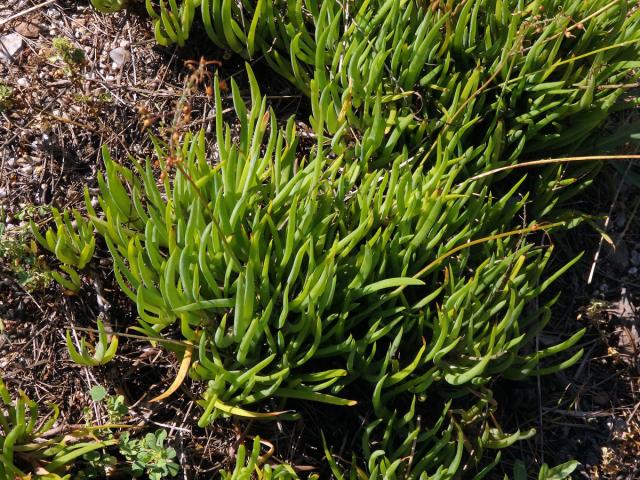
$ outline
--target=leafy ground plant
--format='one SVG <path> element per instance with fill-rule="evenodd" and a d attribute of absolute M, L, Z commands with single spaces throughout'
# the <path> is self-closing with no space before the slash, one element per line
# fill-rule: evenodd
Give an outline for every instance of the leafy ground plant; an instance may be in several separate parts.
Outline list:
<path fill-rule="evenodd" d="M 145 476 L 152 480 L 158 480 L 176 476 L 179 470 L 178 464 L 174 460 L 177 454 L 173 448 L 165 444 L 167 437 L 167 432 L 163 429 L 148 433 L 142 437 L 125 430 L 117 436 L 109 427 L 118 424 L 129 417 L 129 410 L 122 395 L 109 395 L 104 387 L 96 384 L 89 392 L 92 400 L 97 403 L 102 403 L 106 406 L 109 423 L 105 428 L 103 436 L 111 442 L 116 447 L 109 450 L 91 451 L 82 456 L 83 466 L 77 473 L 77 478 L 86 479 L 97 479 L 116 475 L 129 475 L 134 478 Z M 90 425 L 93 421 L 91 409 L 87 409 L 87 421 Z"/>
<path fill-rule="evenodd" d="M 173 448 L 165 446 L 165 441 L 167 437 L 167 432 L 162 429 L 152 433 L 148 433 L 143 439 L 132 439 L 127 431 L 120 436 L 119 443 L 119 448 L 120 452 L 131 464 L 131 474 L 136 478 L 146 474 L 150 480 L 160 480 L 164 478 L 175 477 L 179 471 L 179 466 L 173 461 L 176 456 L 176 452 Z"/>
<path fill-rule="evenodd" d="M 124 400 L 124 395 L 108 395 L 106 390 L 102 385 L 97 385 L 91 388 L 90 392 L 91 399 L 95 402 L 100 402 L 104 401 L 109 419 L 111 423 L 118 423 L 124 419 L 128 414 L 129 410 Z"/>
<path fill-rule="evenodd" d="M 196 10 L 200 10 L 201 21 L 213 43 L 251 59 L 261 53 L 273 69 L 312 97 L 317 95 L 335 147 L 355 128 L 364 145 L 361 155 L 371 155 L 370 147 L 377 137 L 363 132 L 370 123 L 377 96 L 386 118 L 385 128 L 393 130 L 384 147 L 389 150 L 398 140 L 420 152 L 421 147 L 431 154 L 434 141 L 425 141 L 440 134 L 467 139 L 460 148 L 483 145 L 492 150 L 494 161 L 507 164 L 523 153 L 575 149 L 606 116 L 625 88 L 596 89 L 596 85 L 623 85 L 626 80 L 632 80 L 640 14 L 631 1 L 564 2 L 559 0 L 439 2 L 428 8 L 418 1 L 400 0 L 349 1 L 347 11 L 340 1 L 267 2 L 263 1 L 233 2 L 225 0 L 178 0 L 159 3 L 159 14 L 152 10 L 158 42 L 184 44 Z"/>
<path fill-rule="evenodd" d="M 129 169 L 112 161 L 105 151 L 106 175 L 101 181 L 101 216 L 87 203 L 90 218 L 112 254 L 118 283 L 136 304 L 140 315 L 138 330 L 154 339 L 171 325 L 179 325 L 185 347 L 173 346 L 194 379 L 207 382 L 200 425 L 205 426 L 220 416 L 236 415 L 251 418 L 295 417 L 294 413 L 248 409 L 271 398 L 307 400 L 348 407 L 356 401 L 340 394 L 356 383 L 372 393 L 370 398 L 358 399 L 369 404 L 377 417 L 367 428 L 361 450 L 371 477 L 405 471 L 418 478 L 425 471 L 453 473 L 479 461 L 479 456 L 464 457 L 465 429 L 480 428 L 483 434 L 474 440 L 476 452 L 508 446 L 533 432 L 503 434 L 491 426 L 486 413 L 493 408 L 487 383 L 497 374 L 517 377 L 554 372 L 578 360 L 580 351 L 558 365 L 539 366 L 541 360 L 574 346 L 582 332 L 551 348 L 530 355 L 524 348 L 549 319 L 549 307 L 523 315 L 524 304 L 539 295 L 556 277 L 540 278 L 551 251 L 538 248 L 522 236 L 538 230 L 538 224 L 505 232 L 524 202 L 511 200 L 516 188 L 495 199 L 488 187 L 455 182 L 457 172 L 444 169 L 456 157 L 443 147 L 436 165 L 401 172 L 407 153 L 398 153 L 391 171 L 363 168 L 332 155 L 322 139 L 296 170 L 298 139 L 291 121 L 280 131 L 252 78 L 253 106 L 248 111 L 233 81 L 232 90 L 242 129 L 236 146 L 219 113 L 217 129 L 221 163 L 214 167 L 207 162 L 203 133 L 186 138 L 179 151 L 171 155 L 160 141 L 156 146 L 161 168 L 170 169 L 169 156 L 180 155 L 173 180 L 166 174 L 160 191 L 150 162 Z M 465 395 L 472 389 L 482 399 L 458 418 L 446 395 Z M 431 429 L 424 429 L 418 420 L 427 400 L 443 409 Z M 404 460 L 413 448 L 423 459 L 408 466 Z M 485 221 L 470 225 L 468 215 L 478 215 Z M 329 358 L 336 368 L 322 368 Z M 541 224 L 546 230 L 563 224 Z M 463 214 L 461 197 L 469 210 Z"/>

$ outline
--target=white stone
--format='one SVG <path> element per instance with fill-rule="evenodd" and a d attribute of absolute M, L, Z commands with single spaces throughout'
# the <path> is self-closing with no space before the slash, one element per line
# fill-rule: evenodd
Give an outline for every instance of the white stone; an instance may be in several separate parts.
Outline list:
<path fill-rule="evenodd" d="M 17 53 L 19 53 L 23 46 L 22 36 L 14 32 L 0 37 L 0 60 L 5 61 L 11 60 Z"/>
<path fill-rule="evenodd" d="M 26 88 L 29 86 L 29 81 L 24 77 L 22 77 L 18 79 L 16 83 L 19 87 Z"/>

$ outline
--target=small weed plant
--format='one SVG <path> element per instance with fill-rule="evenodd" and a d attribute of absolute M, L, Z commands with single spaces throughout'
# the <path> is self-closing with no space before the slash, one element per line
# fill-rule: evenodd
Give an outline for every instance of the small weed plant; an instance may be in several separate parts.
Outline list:
<path fill-rule="evenodd" d="M 0 113 L 10 109 L 13 104 L 14 97 L 13 96 L 13 89 L 9 86 L 3 82 L 0 82 Z"/>
<path fill-rule="evenodd" d="M 49 59 L 52 62 L 61 66 L 58 72 L 60 76 L 72 77 L 79 74 L 82 66 L 86 64 L 86 55 L 84 50 L 76 46 L 72 41 L 65 37 L 55 37 L 52 42 L 52 49 L 53 53 Z"/>
<path fill-rule="evenodd" d="M 51 282 L 53 273 L 38 253 L 37 245 L 28 234 L 28 229 L 7 224 L 6 215 L 0 208 L 0 269 L 5 269 L 20 286 L 28 291 L 32 291 L 46 288 Z M 25 220 L 23 215 L 29 216 L 43 213 L 42 209 L 38 212 L 29 207 L 15 218 L 19 221 Z"/>
<path fill-rule="evenodd" d="M 159 480 L 176 476 L 179 471 L 179 465 L 175 463 L 176 451 L 166 444 L 168 435 L 165 429 L 160 429 L 142 436 L 128 431 L 124 431 L 116 435 L 111 427 L 123 427 L 119 423 L 128 419 L 129 415 L 129 409 L 124 400 L 123 395 L 109 395 L 104 387 L 100 385 L 94 385 L 89 392 L 91 399 L 98 404 L 102 403 L 106 408 L 109 422 L 105 429 L 104 437 L 110 439 L 112 447 L 108 450 L 92 451 L 82 456 L 83 467 L 78 473 L 78 478 L 87 479 L 102 478 L 110 476 L 116 472 L 120 475 L 126 474 L 133 478 L 144 476 L 152 480 Z M 91 409 L 86 409 L 87 420 L 90 425 L 93 421 Z"/>
<path fill-rule="evenodd" d="M 120 452 L 131 464 L 131 472 L 133 477 L 136 478 L 146 474 L 150 480 L 160 480 L 165 478 L 174 477 L 178 474 L 179 470 L 178 464 L 174 462 L 176 456 L 176 452 L 173 448 L 165 446 L 165 441 L 167 436 L 167 432 L 161 429 L 154 432 L 146 434 L 143 439 L 131 439 L 128 432 L 122 434 L 119 441 L 119 448 Z"/>

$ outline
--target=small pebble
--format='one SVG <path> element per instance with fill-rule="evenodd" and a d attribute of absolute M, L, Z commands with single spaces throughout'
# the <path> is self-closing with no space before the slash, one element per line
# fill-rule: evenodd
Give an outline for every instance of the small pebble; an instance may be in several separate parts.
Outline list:
<path fill-rule="evenodd" d="M 16 83 L 19 87 L 26 88 L 29 86 L 29 81 L 24 77 L 22 77 L 18 79 Z"/>

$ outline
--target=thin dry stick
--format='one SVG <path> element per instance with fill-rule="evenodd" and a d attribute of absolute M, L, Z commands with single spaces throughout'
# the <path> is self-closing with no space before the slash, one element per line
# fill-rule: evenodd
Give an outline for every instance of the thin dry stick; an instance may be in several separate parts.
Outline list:
<path fill-rule="evenodd" d="M 572 31 L 577 28 L 583 28 L 585 23 L 590 20 L 605 12 L 617 4 L 621 0 L 614 0 L 596 11 L 584 18 L 576 22 L 571 26 L 566 28 L 563 32 L 559 32 L 546 39 L 544 43 L 548 43 L 556 39 L 560 36 Z M 523 51 L 527 52 L 531 50 L 532 46 L 530 46 L 526 48 Z"/>
<path fill-rule="evenodd" d="M 582 156 L 558 158 L 553 158 L 530 161 L 520 163 L 501 167 L 482 173 L 468 179 L 467 181 L 473 181 L 501 172 L 519 168 L 549 164 L 567 163 L 572 162 L 610 160 L 614 161 L 635 160 L 640 160 L 640 155 L 595 155 L 593 156 Z"/>
<path fill-rule="evenodd" d="M 468 241 L 451 249 L 434 260 L 411 277 L 417 279 L 428 273 L 433 268 L 437 266 L 449 257 L 458 252 L 476 245 L 504 238 L 520 235 L 524 235 L 540 231 L 546 231 L 565 224 L 565 222 L 560 222 L 535 224 L 529 227 L 513 230 Z M 396 288 L 390 295 L 395 296 L 404 290 L 407 285 L 405 284 Z"/>

